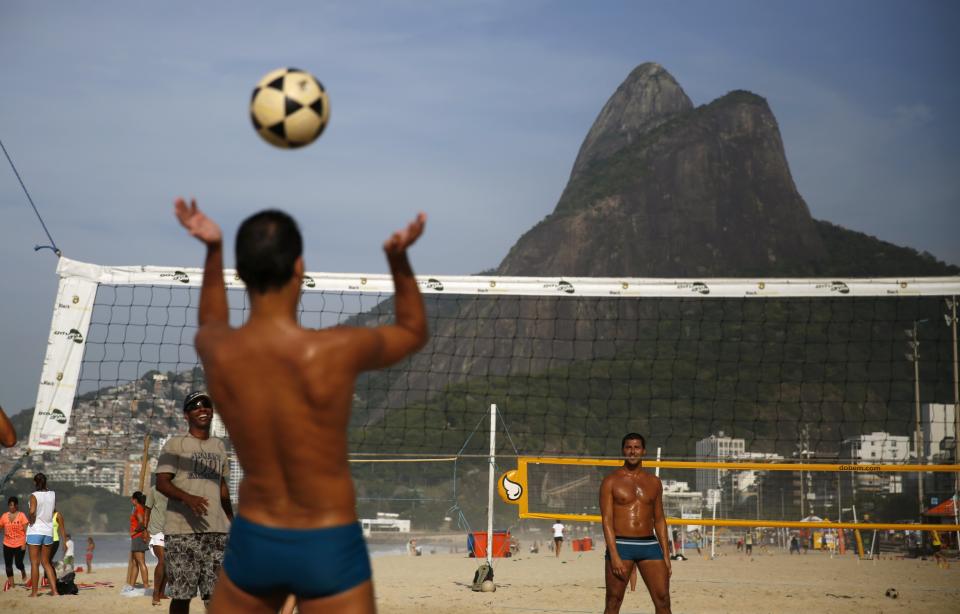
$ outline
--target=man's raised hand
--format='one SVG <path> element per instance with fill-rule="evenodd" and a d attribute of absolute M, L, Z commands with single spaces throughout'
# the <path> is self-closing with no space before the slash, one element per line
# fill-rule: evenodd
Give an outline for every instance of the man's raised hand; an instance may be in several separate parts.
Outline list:
<path fill-rule="evenodd" d="M 405 229 L 393 233 L 385 243 L 383 247 L 388 257 L 401 255 L 418 239 L 423 232 L 426 220 L 426 215 L 421 212 L 417 216 Z"/>
<path fill-rule="evenodd" d="M 175 214 L 180 223 L 188 230 L 190 234 L 209 246 L 222 243 L 222 232 L 218 225 L 205 214 L 197 208 L 195 199 L 191 199 L 189 206 L 182 197 L 175 200 Z"/>

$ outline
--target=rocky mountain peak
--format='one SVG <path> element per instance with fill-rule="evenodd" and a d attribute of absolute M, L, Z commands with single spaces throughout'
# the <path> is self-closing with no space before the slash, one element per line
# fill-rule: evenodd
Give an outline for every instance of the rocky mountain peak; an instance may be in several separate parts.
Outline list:
<path fill-rule="evenodd" d="M 606 158 L 656 128 L 672 115 L 694 108 L 691 101 L 671 74 L 657 63 L 647 62 L 636 67 L 608 100 L 593 124 L 580 149 L 573 167 L 571 178 L 577 175 L 593 162 Z"/>

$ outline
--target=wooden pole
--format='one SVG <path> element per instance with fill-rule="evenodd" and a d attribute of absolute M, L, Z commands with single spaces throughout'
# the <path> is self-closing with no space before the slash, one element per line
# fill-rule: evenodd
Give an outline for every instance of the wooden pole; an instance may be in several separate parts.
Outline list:
<path fill-rule="evenodd" d="M 146 472 L 149 459 L 148 454 L 148 450 L 151 438 L 148 433 L 144 438 L 143 451 L 142 455 L 139 479 L 139 486 L 137 490 L 143 493 L 145 486 Z"/>

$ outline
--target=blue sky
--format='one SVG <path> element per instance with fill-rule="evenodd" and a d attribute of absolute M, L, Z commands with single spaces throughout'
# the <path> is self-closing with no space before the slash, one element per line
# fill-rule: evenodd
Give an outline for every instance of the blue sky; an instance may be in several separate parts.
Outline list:
<path fill-rule="evenodd" d="M 267 206 L 285 207 L 299 219 L 305 233 L 309 270 L 386 272 L 379 246 L 388 233 L 422 209 L 430 216 L 428 231 L 412 255 L 419 273 L 467 274 L 496 266 L 519 236 L 554 209 L 581 142 L 606 100 L 635 65 L 648 61 L 661 62 L 699 106 L 733 89 L 747 89 L 766 97 L 778 119 L 795 180 L 813 215 L 960 264 L 960 121 L 960 47 L 948 28 L 960 21 L 960 5 L 949 2 L 550 2 L 542 1 L 304 2 L 275 7 L 251 2 L 34 2 L 0 1 L 0 134 L 61 250 L 70 258 L 98 263 L 200 266 L 201 250 L 175 225 L 170 206 L 175 195 L 194 195 L 231 235 L 244 216 Z M 0 404 L 14 412 L 34 403 L 56 286 L 54 255 L 31 250 L 46 240 L 6 160 L 0 161 L 0 282 L 7 291 L 0 308 Z M 332 123 L 316 145 L 294 152 L 274 150 L 255 137 L 246 114 L 249 93 L 261 75 L 281 65 L 309 69 L 324 83 L 331 97 Z"/>

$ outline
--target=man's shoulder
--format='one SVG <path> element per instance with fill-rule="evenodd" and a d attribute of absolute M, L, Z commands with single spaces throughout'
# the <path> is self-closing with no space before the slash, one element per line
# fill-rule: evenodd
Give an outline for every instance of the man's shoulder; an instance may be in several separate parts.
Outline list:
<path fill-rule="evenodd" d="M 169 437 L 166 441 L 163 446 L 163 451 L 168 451 L 169 449 L 173 449 L 176 445 L 181 445 L 188 435 L 183 434 L 179 435 L 173 435 Z"/>
<path fill-rule="evenodd" d="M 228 322 L 211 322 L 203 325 L 197 329 L 196 338 L 196 342 L 219 342 L 229 337 L 240 329 L 232 327 Z"/>
<path fill-rule="evenodd" d="M 624 467 L 617 467 L 606 475 L 603 480 L 604 484 L 626 478 L 627 476 L 624 471 Z"/>
<path fill-rule="evenodd" d="M 611 491 L 615 488 L 615 484 L 622 479 L 620 468 L 617 468 L 604 476 L 600 486 L 601 494 L 607 491 Z"/>

